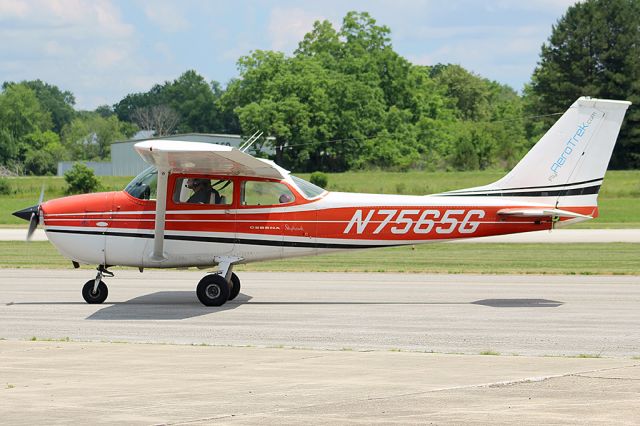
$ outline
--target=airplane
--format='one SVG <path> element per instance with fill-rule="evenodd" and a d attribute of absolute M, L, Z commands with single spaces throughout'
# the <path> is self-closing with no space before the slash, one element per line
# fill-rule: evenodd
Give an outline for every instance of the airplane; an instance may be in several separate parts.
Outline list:
<path fill-rule="evenodd" d="M 98 264 L 96 277 L 83 284 L 82 295 L 87 303 L 98 304 L 107 300 L 108 289 L 102 278 L 114 274 L 107 269 L 115 265 L 138 267 L 141 273 L 146 268 L 218 267 L 218 271 L 205 274 L 196 287 L 196 296 L 205 306 L 220 306 L 236 297 L 240 291 L 240 280 L 233 270 L 235 265 L 259 261 L 346 251 L 472 238 L 553 229 L 598 217 L 597 197 L 629 102 L 580 97 L 568 109 L 512 170 L 496 182 L 482 186 L 422 196 L 330 192 L 293 175 L 272 161 L 254 157 L 238 149 L 222 145 L 170 140 L 148 140 L 137 143 L 134 148 L 150 166 L 130 182 L 123 191 L 76 195 L 46 201 L 13 214 L 30 221 L 27 239 L 41 223 L 49 240 L 77 268 L 81 264 Z"/>

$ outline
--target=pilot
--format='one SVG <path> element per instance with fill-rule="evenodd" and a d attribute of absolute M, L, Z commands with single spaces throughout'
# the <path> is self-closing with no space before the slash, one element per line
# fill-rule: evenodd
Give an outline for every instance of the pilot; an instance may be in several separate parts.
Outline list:
<path fill-rule="evenodd" d="M 285 193 L 284 193 L 280 195 L 279 199 L 279 203 L 288 203 L 292 201 L 292 197 L 289 195 Z"/>
<path fill-rule="evenodd" d="M 195 179 L 188 179 L 186 186 L 195 192 L 187 199 L 187 203 L 194 203 L 209 204 L 213 203 L 218 204 L 220 201 L 220 194 L 212 187 L 209 179 L 193 178 Z"/>

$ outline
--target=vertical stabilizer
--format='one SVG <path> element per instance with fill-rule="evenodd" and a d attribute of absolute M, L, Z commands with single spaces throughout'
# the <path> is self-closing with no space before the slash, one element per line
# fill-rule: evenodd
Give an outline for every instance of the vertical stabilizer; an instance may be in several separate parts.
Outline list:
<path fill-rule="evenodd" d="M 450 192 L 448 195 L 475 195 L 513 197 L 552 204 L 556 207 L 567 206 L 596 206 L 598 192 L 602 183 L 625 113 L 631 103 L 627 101 L 604 100 L 581 97 L 573 104 L 510 172 L 500 180 L 485 186 Z"/>

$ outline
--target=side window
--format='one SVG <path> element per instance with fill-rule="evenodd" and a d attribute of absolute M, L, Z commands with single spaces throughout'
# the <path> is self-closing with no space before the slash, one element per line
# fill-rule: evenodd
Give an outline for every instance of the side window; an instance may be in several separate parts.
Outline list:
<path fill-rule="evenodd" d="M 206 178 L 196 178 L 182 177 L 176 179 L 172 197 L 173 202 L 179 204 L 183 203 L 188 204 L 205 204 L 230 205 L 233 200 L 233 181 L 229 180 L 222 180 Z"/>
<path fill-rule="evenodd" d="M 242 188 L 242 204 L 249 206 L 286 204 L 295 201 L 295 196 L 287 186 L 281 183 L 277 182 L 245 181 Z"/>

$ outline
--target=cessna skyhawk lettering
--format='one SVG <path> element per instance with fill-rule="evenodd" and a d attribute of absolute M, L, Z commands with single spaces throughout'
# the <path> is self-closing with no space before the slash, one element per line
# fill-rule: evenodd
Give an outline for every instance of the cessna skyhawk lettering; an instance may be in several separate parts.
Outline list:
<path fill-rule="evenodd" d="M 205 306 L 219 306 L 237 297 L 241 282 L 232 270 L 234 265 L 258 261 L 357 249 L 395 246 L 550 229 L 598 217 L 597 196 L 623 119 L 630 102 L 581 98 L 573 104 L 520 162 L 505 177 L 490 185 L 424 196 L 382 195 L 329 192 L 297 177 L 270 161 L 256 158 L 229 146 L 166 140 L 148 140 L 136 144 L 135 149 L 151 166 L 134 179 L 123 191 L 71 196 L 42 203 L 14 214 L 30 221 L 28 237 L 38 224 L 42 224 L 51 243 L 77 267 L 81 263 L 98 265 L 98 274 L 84 285 L 82 293 L 87 303 L 103 303 L 107 297 L 107 288 L 102 279 L 110 266 L 119 265 L 143 268 L 218 267 L 220 272 L 207 274 L 197 285 L 196 295 Z"/>

